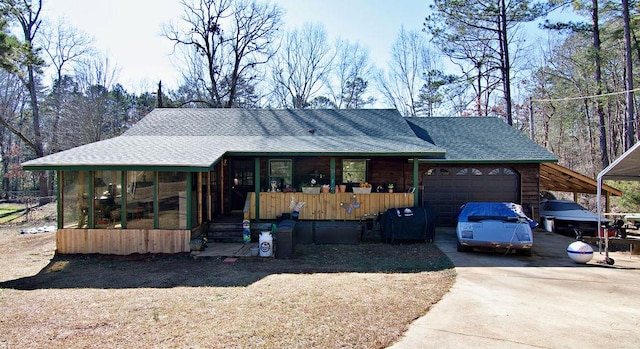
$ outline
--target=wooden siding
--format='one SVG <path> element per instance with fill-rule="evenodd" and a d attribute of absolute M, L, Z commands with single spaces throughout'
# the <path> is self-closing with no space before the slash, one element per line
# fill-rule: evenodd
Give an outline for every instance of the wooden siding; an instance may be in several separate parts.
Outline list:
<path fill-rule="evenodd" d="M 512 166 L 520 173 L 521 181 L 521 203 L 525 209 L 529 208 L 531 212 L 527 212 L 533 220 L 539 221 L 540 187 L 540 164 L 517 164 Z"/>
<path fill-rule="evenodd" d="M 127 255 L 137 253 L 173 253 L 190 252 L 190 230 L 163 230 L 141 229 L 58 229 L 56 239 L 57 253 L 64 254 L 89 254 L 93 253 L 119 255 Z"/>
<path fill-rule="evenodd" d="M 414 193 L 373 193 L 369 194 L 335 193 L 306 194 L 299 192 L 284 192 L 260 192 L 260 219 L 276 219 L 279 214 L 292 212 L 291 201 L 306 203 L 300 211 L 299 220 L 358 220 L 368 216 L 374 216 L 390 208 L 401 207 L 413 207 Z M 256 219 L 255 201 L 254 193 L 248 193 L 247 204 L 245 208 L 245 219 Z M 346 207 L 350 205 L 353 194 L 356 202 L 360 205 L 359 208 L 353 208 L 351 214 L 347 213 Z"/>

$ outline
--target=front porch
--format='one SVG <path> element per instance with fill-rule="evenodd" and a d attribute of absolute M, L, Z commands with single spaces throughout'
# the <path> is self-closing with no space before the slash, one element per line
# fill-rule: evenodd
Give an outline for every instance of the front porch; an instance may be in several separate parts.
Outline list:
<path fill-rule="evenodd" d="M 284 214 L 291 214 L 296 204 L 304 203 L 299 212 L 298 220 L 359 221 L 368 217 L 374 217 L 391 208 L 410 207 L 414 206 L 414 193 L 373 193 L 365 194 L 343 193 L 330 193 L 308 194 L 297 192 L 259 192 L 259 200 L 256 200 L 255 193 L 251 192 L 247 196 L 244 212 L 244 219 L 253 221 L 268 220 L 277 220 Z"/>

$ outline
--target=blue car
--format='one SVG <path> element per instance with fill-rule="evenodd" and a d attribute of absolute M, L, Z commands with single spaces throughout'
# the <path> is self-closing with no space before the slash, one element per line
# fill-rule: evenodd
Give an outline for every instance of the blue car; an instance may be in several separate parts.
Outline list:
<path fill-rule="evenodd" d="M 533 240 L 532 228 L 538 225 L 523 213 L 521 206 L 513 203 L 493 202 L 470 202 L 463 205 L 458 215 L 456 231 L 457 237 L 457 250 L 461 252 L 471 251 L 475 248 L 486 248 L 512 250 L 521 255 L 530 256 L 532 252 Z"/>

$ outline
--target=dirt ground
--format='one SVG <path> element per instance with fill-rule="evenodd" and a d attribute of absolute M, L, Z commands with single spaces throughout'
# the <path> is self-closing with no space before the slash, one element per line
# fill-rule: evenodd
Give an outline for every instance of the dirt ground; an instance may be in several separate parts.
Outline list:
<path fill-rule="evenodd" d="M 227 264 L 221 259 L 194 259 L 187 255 L 73 256 L 55 254 L 55 233 L 19 234 L 21 228 L 52 224 L 43 218 L 28 224 L 2 226 L 0 233 L 0 348 L 25 347 L 84 347 L 224 348 L 383 348 L 398 340 L 413 320 L 424 314 L 449 290 L 455 279 L 455 272 L 450 260 L 433 244 L 296 245 L 293 260 L 246 258 Z M 41 217 L 48 214 L 42 209 Z"/>

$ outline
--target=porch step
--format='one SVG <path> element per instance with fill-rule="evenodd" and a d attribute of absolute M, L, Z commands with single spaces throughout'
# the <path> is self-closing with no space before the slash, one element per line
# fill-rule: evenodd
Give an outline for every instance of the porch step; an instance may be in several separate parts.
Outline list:
<path fill-rule="evenodd" d="M 243 242 L 243 232 L 242 223 L 237 223 L 210 223 L 207 232 L 207 237 L 210 241 L 225 242 Z"/>
<path fill-rule="evenodd" d="M 210 241 L 225 242 L 244 242 L 243 237 L 243 231 L 242 222 L 210 222 L 207 232 L 207 237 Z M 271 222 L 263 222 L 261 223 L 251 223 L 251 231 L 252 241 L 257 241 L 259 232 L 264 231 L 271 231 Z"/>

